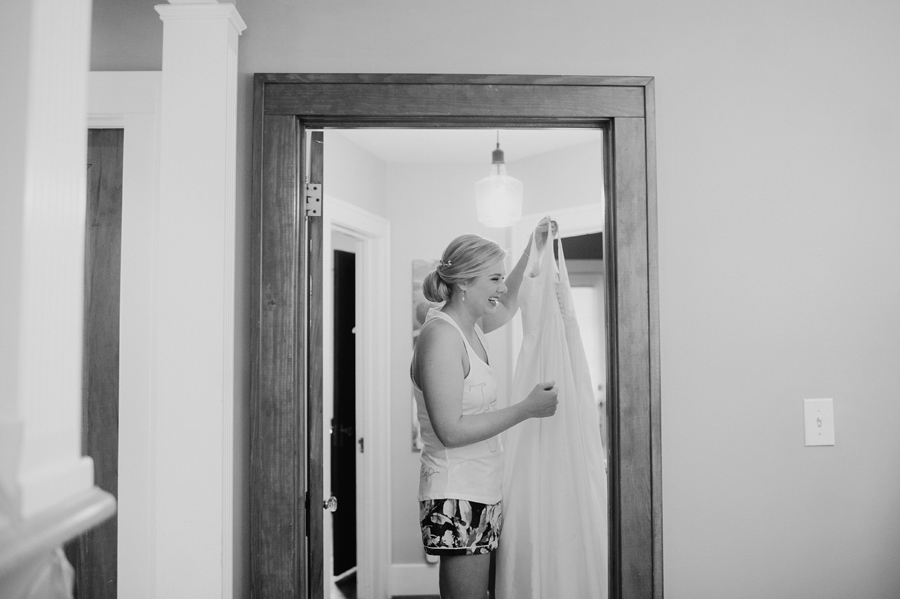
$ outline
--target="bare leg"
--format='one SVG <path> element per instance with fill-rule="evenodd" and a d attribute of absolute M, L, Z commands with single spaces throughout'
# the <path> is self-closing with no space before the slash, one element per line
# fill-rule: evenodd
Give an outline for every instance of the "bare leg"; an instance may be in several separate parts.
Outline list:
<path fill-rule="evenodd" d="M 477 554 L 479 555 L 456 556 L 442 556 L 440 562 L 440 587 L 441 599 L 486 599 L 488 590 L 490 563 L 490 554 Z"/>

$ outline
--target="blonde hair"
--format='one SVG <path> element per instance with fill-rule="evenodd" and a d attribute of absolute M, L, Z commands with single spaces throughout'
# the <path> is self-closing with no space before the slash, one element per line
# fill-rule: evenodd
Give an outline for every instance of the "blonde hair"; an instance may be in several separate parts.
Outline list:
<path fill-rule="evenodd" d="M 489 267 L 497 261 L 506 258 L 506 252 L 495 242 L 474 234 L 465 234 L 456 238 L 447 246 L 437 267 L 423 279 L 423 293 L 429 301 L 440 302 L 447 301 L 452 297 L 455 285 L 466 282 L 486 273 Z"/>

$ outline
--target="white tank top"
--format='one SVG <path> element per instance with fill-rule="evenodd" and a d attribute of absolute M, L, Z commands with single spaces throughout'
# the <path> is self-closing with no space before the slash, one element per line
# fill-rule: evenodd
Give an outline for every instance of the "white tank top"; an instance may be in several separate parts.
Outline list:
<path fill-rule="evenodd" d="M 491 504 L 500 502 L 503 464 L 503 449 L 499 435 L 464 447 L 446 448 L 436 435 L 427 414 L 423 393 L 413 380 L 414 390 L 423 445 L 421 459 L 418 500 L 452 498 Z M 463 382 L 462 415 L 473 415 L 497 410 L 497 383 L 491 367 L 480 358 L 452 318 L 437 309 L 430 309 L 422 328 L 435 319 L 441 319 L 453 325 L 463 339 L 468 355 L 469 371 Z M 480 328 L 475 326 L 476 333 L 487 353 L 487 343 Z"/>

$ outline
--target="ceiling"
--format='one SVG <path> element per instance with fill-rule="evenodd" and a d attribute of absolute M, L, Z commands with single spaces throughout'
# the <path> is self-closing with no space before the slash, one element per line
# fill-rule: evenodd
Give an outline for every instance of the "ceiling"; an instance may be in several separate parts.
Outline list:
<path fill-rule="evenodd" d="M 339 134 L 388 163 L 490 163 L 492 150 L 496 147 L 498 131 L 494 129 L 344 129 L 340 130 L 328 130 L 327 134 Z M 504 129 L 499 131 L 500 145 L 507 163 L 585 143 L 602 141 L 601 129 L 570 129 Z"/>

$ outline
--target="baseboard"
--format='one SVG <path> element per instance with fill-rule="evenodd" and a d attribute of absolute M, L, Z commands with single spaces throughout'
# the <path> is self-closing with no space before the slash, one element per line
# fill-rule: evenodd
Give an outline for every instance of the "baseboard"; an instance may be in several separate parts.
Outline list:
<path fill-rule="evenodd" d="M 439 568 L 438 564 L 420 563 L 422 564 L 391 564 L 390 573 L 390 596 L 414 595 L 439 595 L 439 587 L 438 576 Z"/>

